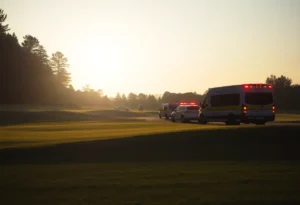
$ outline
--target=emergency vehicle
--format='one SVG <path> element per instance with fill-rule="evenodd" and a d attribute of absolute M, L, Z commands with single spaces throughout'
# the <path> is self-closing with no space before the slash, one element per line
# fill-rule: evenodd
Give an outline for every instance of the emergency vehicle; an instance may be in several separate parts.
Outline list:
<path fill-rule="evenodd" d="M 237 85 L 210 88 L 203 102 L 201 103 L 199 113 L 199 123 L 205 124 L 208 122 L 224 122 L 228 125 L 232 125 L 236 124 L 245 123 L 247 124 L 252 123 L 259 125 L 263 125 L 267 122 L 275 120 L 275 112 L 274 93 L 272 85 L 266 84 L 243 84 Z"/>
<path fill-rule="evenodd" d="M 159 118 L 163 118 L 163 117 L 167 120 L 171 117 L 171 113 L 176 109 L 179 104 L 180 103 L 162 103 L 160 107 L 158 115 L 159 115 Z"/>
<path fill-rule="evenodd" d="M 180 103 L 178 107 L 171 113 L 171 116 L 172 122 L 177 122 L 175 121 L 179 120 L 182 122 L 188 122 L 192 120 L 196 120 L 200 119 L 198 117 L 199 108 L 200 108 L 197 104 L 192 102 L 193 103 Z"/>

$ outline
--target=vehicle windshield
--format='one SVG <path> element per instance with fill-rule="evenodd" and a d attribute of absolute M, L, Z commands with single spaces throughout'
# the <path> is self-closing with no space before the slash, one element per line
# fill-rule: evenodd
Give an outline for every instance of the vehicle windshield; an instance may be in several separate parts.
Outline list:
<path fill-rule="evenodd" d="M 199 106 L 189 106 L 188 105 L 187 110 L 199 110 L 200 109 Z"/>
<path fill-rule="evenodd" d="M 246 104 L 255 105 L 268 105 L 272 103 L 273 103 L 273 96 L 272 92 L 264 92 L 260 93 L 256 92 L 246 92 L 245 96 L 245 100 Z"/>

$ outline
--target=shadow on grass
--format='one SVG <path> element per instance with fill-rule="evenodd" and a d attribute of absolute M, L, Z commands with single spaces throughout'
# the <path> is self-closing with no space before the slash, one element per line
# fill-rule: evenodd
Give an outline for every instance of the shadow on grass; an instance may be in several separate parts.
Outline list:
<path fill-rule="evenodd" d="M 22 124 L 26 123 L 47 122 L 52 122 L 75 121 L 121 121 L 119 122 L 126 121 L 142 121 L 137 119 L 129 119 L 123 118 L 127 116 L 122 116 L 122 114 L 117 115 L 114 111 L 108 112 L 104 111 L 97 114 L 87 113 L 83 113 L 67 111 L 0 111 L 0 126 L 11 125 Z"/>
<path fill-rule="evenodd" d="M 106 140 L 71 143 L 44 147 L 0 150 L 0 163 L 5 164 L 34 163 L 32 164 L 49 163 L 79 163 L 102 162 L 136 162 L 159 161 L 188 161 L 192 160 L 215 161 L 239 160 L 243 161 L 254 160 L 300 160 L 300 148 L 299 150 L 300 139 L 299 134 L 300 130 L 300 126 L 262 126 L 264 127 L 229 129 L 223 129 L 188 131 L 173 133 L 165 133 L 152 135 Z"/>

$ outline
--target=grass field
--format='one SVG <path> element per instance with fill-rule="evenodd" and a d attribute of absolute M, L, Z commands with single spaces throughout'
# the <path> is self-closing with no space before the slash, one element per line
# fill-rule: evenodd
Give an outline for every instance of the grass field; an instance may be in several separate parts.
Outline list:
<path fill-rule="evenodd" d="M 193 204 L 218 205 L 222 204 L 233 205 L 288 205 L 300 203 L 299 189 L 300 175 L 300 163 L 266 162 L 261 163 L 255 162 L 171 162 L 169 163 L 107 163 L 67 165 L 63 164 L 53 165 L 21 165 L 1 167 L 1 181 L 0 185 L 1 195 L 0 204 L 62 204 L 66 205 L 81 204 L 125 204 L 136 205 L 141 204 L 145 205 L 156 204 Z"/>
<path fill-rule="evenodd" d="M 274 121 L 292 121 L 290 122 L 295 121 L 300 122 L 300 114 L 277 114 L 276 116 L 276 120 Z"/>
<path fill-rule="evenodd" d="M 210 130 L 215 129 L 217 130 L 235 128 L 233 129 L 251 128 L 255 128 L 257 125 L 250 125 L 230 126 L 209 124 L 209 125 L 188 124 L 178 123 L 170 123 L 163 121 L 161 122 L 67 122 L 53 123 L 31 124 L 8 126 L 2 127 L 0 131 L 0 149 L 6 148 L 40 146 L 83 141 L 110 139 L 145 135 L 192 130 Z"/>
<path fill-rule="evenodd" d="M 197 204 L 214 205 L 218 204 L 239 205 L 259 204 L 263 205 L 300 204 L 299 186 L 300 182 L 300 152 L 299 148 L 300 140 L 300 126 L 295 123 L 291 125 L 282 124 L 262 126 L 250 125 L 232 126 L 173 123 L 163 120 L 156 122 L 149 122 L 136 118 L 154 116 L 152 112 L 121 112 L 110 110 L 90 110 L 82 112 L 66 111 L 12 112 L 1 112 L 0 143 L 0 204 L 7 204 L 173 204 Z M 282 115 L 277 115 L 277 120 L 285 122 L 300 120 L 298 115 Z"/>

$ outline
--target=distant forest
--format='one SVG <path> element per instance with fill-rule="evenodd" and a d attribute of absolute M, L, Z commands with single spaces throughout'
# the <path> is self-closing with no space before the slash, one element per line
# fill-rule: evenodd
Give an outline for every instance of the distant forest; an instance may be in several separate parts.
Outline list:
<path fill-rule="evenodd" d="M 132 108 L 137 108 L 140 104 L 146 109 L 151 109 L 158 108 L 159 104 L 163 102 L 192 101 L 200 102 L 204 99 L 205 94 L 198 94 L 194 92 L 182 93 L 173 93 L 166 91 L 162 97 L 157 98 L 153 95 L 148 95 L 141 93 L 131 93 L 127 96 L 123 94 L 118 93 L 114 98 L 110 98 L 104 95 L 101 89 L 95 90 L 86 85 L 80 90 L 75 90 L 72 85 L 72 81 L 71 76 L 68 70 L 69 66 L 68 59 L 62 52 L 58 51 L 48 56 L 47 51 L 37 38 L 31 35 L 25 35 L 20 43 L 15 33 L 9 34 L 10 29 L 9 25 L 5 23 L 7 16 L 1 8 L 0 10 L 0 104 L 5 105 L 19 104 L 34 105 L 40 105 L 63 106 L 73 108 L 84 106 L 100 106 L 104 107 L 119 106 L 126 106 Z M 274 74 L 266 78 L 266 83 L 272 84 L 275 89 L 277 108 L 283 110 L 300 110 L 300 86 L 296 84 L 292 84 L 292 79 L 285 76 L 276 77 Z"/>

